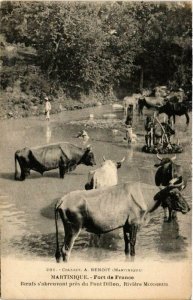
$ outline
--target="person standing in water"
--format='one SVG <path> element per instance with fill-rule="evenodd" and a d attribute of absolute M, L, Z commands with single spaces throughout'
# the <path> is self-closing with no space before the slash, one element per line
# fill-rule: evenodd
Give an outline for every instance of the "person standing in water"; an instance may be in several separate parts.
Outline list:
<path fill-rule="evenodd" d="M 46 120 L 48 120 L 49 122 L 50 118 L 51 104 L 49 101 L 48 97 L 45 97 L 46 105 L 45 103 L 45 108 Z"/>

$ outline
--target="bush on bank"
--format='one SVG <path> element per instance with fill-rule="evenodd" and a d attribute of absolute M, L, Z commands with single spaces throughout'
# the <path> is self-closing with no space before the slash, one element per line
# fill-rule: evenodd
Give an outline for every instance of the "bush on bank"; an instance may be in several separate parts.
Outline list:
<path fill-rule="evenodd" d="M 187 2 L 127 2 L 122 1 L 112 2 L 42 2 L 3 1 L 0 10 L 1 15 L 0 62 L 2 68 L 1 77 L 1 117 L 20 117 L 30 115 L 37 115 L 43 113 L 43 101 L 45 94 L 51 99 L 53 111 L 57 113 L 63 109 L 81 108 L 90 105 L 94 105 L 99 101 L 103 103 L 117 99 L 121 99 L 125 96 L 144 88 L 152 88 L 158 85 L 169 85 L 176 88 L 183 87 L 185 91 L 191 90 L 191 61 L 192 57 L 191 4 Z"/>

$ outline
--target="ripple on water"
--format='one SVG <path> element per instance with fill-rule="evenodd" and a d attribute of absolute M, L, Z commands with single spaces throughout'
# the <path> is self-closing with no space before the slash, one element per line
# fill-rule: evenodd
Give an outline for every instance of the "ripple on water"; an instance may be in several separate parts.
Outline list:
<path fill-rule="evenodd" d="M 14 182 L 13 177 L 13 167 L 9 158 L 13 159 L 13 152 L 24 146 L 23 143 L 24 139 L 29 146 L 46 144 L 49 138 L 52 143 L 65 140 L 82 146 L 80 141 L 75 137 L 78 131 L 84 126 L 63 124 L 71 120 L 67 113 L 50 122 L 49 129 L 45 122 L 34 120 L 27 129 L 23 126 L 26 120 L 22 120 L 20 136 L 14 134 L 18 131 L 17 125 L 9 130 L 6 136 L 1 137 L 6 158 L 3 162 L 3 171 L 6 175 L 0 177 L 8 193 L 13 193 L 12 198 L 1 199 L 1 209 L 4 229 L 2 231 L 2 251 L 4 255 L 30 256 L 46 259 L 54 258 L 55 248 L 54 202 L 55 198 L 62 195 L 71 190 L 84 188 L 90 168 L 84 166 L 80 166 L 62 181 L 58 177 L 58 171 L 50 172 L 42 177 L 34 173 L 24 182 Z M 130 147 L 123 141 L 124 131 L 119 130 L 116 136 L 112 136 L 112 129 L 87 128 L 90 138 L 89 142 L 92 146 L 97 159 L 97 165 L 101 164 L 103 155 L 109 159 L 118 160 L 125 156 L 126 160 L 121 169 L 118 170 L 119 182 L 132 181 L 138 181 L 149 184 L 154 185 L 155 170 L 154 165 L 157 160 L 156 155 L 142 153 L 141 149 L 144 143 L 144 121 L 135 116 L 134 121 L 134 131 L 138 137 L 138 142 Z M 163 209 L 159 208 L 152 217 L 149 224 L 142 226 L 137 235 L 136 250 L 136 261 L 144 260 L 159 261 L 181 260 L 187 258 L 189 249 L 191 245 L 191 213 L 184 215 L 178 213 L 178 219 L 168 223 L 164 222 Z M 121 229 L 109 234 L 98 236 L 82 231 L 75 243 L 72 253 L 71 260 L 98 261 L 130 261 L 130 258 L 125 259 L 123 233 Z M 184 120 L 178 117 L 176 127 L 180 141 L 184 146 L 184 153 L 177 155 L 177 162 L 183 165 L 188 177 L 187 188 L 182 192 L 191 207 L 191 166 L 190 162 L 191 142 L 191 129 L 184 130 Z M 84 110 L 71 113 L 74 119 L 87 119 L 92 112 L 99 119 L 104 114 L 112 113 L 109 107 L 101 108 Z M 122 112 L 116 114 L 120 124 L 124 124 Z M 60 245 L 63 241 L 63 228 L 60 228 Z M 8 140 L 8 136 L 14 137 Z"/>

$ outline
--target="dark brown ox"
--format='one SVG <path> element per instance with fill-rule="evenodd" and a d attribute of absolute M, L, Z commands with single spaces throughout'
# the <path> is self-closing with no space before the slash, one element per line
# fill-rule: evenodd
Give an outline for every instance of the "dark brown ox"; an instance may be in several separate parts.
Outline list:
<path fill-rule="evenodd" d="M 20 180 L 25 180 L 26 176 L 30 174 L 30 169 L 40 173 L 42 176 L 44 172 L 51 170 L 59 168 L 60 178 L 64 178 L 65 173 L 75 169 L 77 165 L 82 164 L 86 164 L 84 165 L 91 166 L 96 165 L 93 153 L 89 145 L 87 148 L 83 149 L 69 143 L 56 143 L 58 144 L 53 144 L 40 147 L 29 148 L 25 148 L 21 150 L 16 151 L 15 156 L 15 178 L 17 181 L 18 177 L 17 163 L 18 161 L 21 171 Z"/>
<path fill-rule="evenodd" d="M 86 191 L 84 190 L 74 191 L 69 193 L 60 199 L 56 205 L 55 210 L 56 238 L 57 249 L 55 255 L 57 262 L 59 262 L 62 251 L 62 256 L 64 261 L 68 260 L 74 243 L 82 228 L 84 228 L 89 232 L 97 234 L 102 234 L 110 232 L 119 228 L 123 228 L 125 247 L 125 253 L 129 255 L 129 243 L 130 245 L 130 255 L 135 255 L 135 246 L 138 227 L 150 218 L 151 213 L 161 205 L 171 205 L 172 209 L 180 211 L 185 214 L 190 210 L 187 203 L 178 190 L 168 187 L 161 191 L 155 187 L 141 183 L 128 183 L 130 182 L 110 187 Z M 60 252 L 58 234 L 58 214 L 60 215 L 64 228 L 65 234 L 64 243 Z"/>
<path fill-rule="evenodd" d="M 186 102 L 185 101 L 180 103 L 171 103 L 168 101 L 167 103 L 163 105 L 158 108 L 158 113 L 160 114 L 165 113 L 168 117 L 169 123 L 172 116 L 173 117 L 173 121 L 175 125 L 175 117 L 176 115 L 180 116 L 185 115 L 186 119 L 186 123 L 188 126 L 189 122 L 189 118 L 188 111 L 189 113 L 189 108 Z"/>
<path fill-rule="evenodd" d="M 139 98 L 138 101 L 138 112 L 139 116 L 143 115 L 143 108 L 146 107 L 147 109 L 151 109 L 158 110 L 160 105 L 160 101 L 159 101 L 155 103 L 155 102 L 150 100 L 150 99 L 148 100 L 143 96 Z"/>
<path fill-rule="evenodd" d="M 156 186 L 163 186 L 176 185 L 177 188 L 181 190 L 185 188 L 186 184 L 185 180 L 184 179 L 184 175 L 183 168 L 179 165 L 175 164 L 174 161 L 176 158 L 176 154 L 174 157 L 170 158 L 166 157 L 167 158 L 162 158 L 158 155 L 157 154 L 157 158 L 161 161 L 153 166 L 158 167 L 158 169 L 155 175 L 155 180 Z M 172 217 L 176 217 L 175 212 L 173 215 L 171 209 L 169 209 L 169 214 L 168 221 L 171 221 Z M 167 217 L 166 213 L 167 209 L 164 210 L 165 216 L 166 219 Z"/>

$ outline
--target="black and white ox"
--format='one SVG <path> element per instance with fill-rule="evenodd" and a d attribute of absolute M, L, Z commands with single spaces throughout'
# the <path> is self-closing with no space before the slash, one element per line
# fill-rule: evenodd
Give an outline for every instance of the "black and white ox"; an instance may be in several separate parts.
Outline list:
<path fill-rule="evenodd" d="M 38 147 L 28 148 L 24 148 L 21 150 L 16 151 L 15 156 L 15 179 L 25 180 L 26 176 L 30 174 L 30 169 L 40 173 L 42 176 L 44 172 L 51 170 L 59 168 L 60 178 L 64 178 L 64 174 L 75 169 L 77 165 L 81 164 L 85 164 L 87 166 L 91 166 L 96 165 L 94 155 L 89 144 L 85 149 L 80 148 L 75 145 L 65 142 L 60 143 L 48 145 Z M 21 170 L 20 178 L 18 178 L 19 173 L 17 167 L 18 162 Z"/>
<path fill-rule="evenodd" d="M 88 190 L 92 189 L 96 189 L 104 187 L 116 185 L 118 182 L 118 178 L 117 169 L 121 167 L 121 165 L 125 159 L 124 157 L 120 162 L 115 162 L 111 160 L 105 160 L 105 158 L 103 155 L 103 159 L 104 161 L 101 167 L 100 167 L 95 170 L 89 172 L 88 177 L 88 181 L 85 186 L 85 189 Z"/>
<path fill-rule="evenodd" d="M 178 165 L 173 161 L 176 159 L 176 155 L 170 158 L 167 157 L 163 158 L 157 154 L 157 158 L 158 158 L 160 162 L 154 165 L 154 166 L 158 168 L 158 169 L 155 175 L 155 182 L 157 186 L 163 185 L 161 186 L 167 186 L 171 184 L 182 183 L 183 183 L 182 188 L 182 189 L 185 188 L 186 184 L 183 177 L 184 175 L 183 168 L 179 165 Z"/>
<path fill-rule="evenodd" d="M 56 205 L 55 210 L 56 238 L 56 254 L 55 252 L 56 261 L 59 262 L 62 255 L 64 261 L 68 260 L 74 243 L 83 228 L 92 233 L 99 234 L 104 234 L 110 232 L 119 228 L 123 228 L 124 239 L 125 243 L 125 253 L 134 256 L 135 254 L 135 246 L 138 227 L 149 219 L 150 219 L 151 213 L 161 205 L 170 203 L 172 209 L 186 214 L 190 209 L 187 203 L 179 191 L 179 190 L 172 186 L 168 187 L 161 191 L 155 187 L 141 183 L 129 183 L 129 182 L 110 187 L 90 190 L 89 191 L 81 190 L 71 192 L 61 198 Z M 63 245 L 60 252 L 58 233 L 58 218 L 60 215 L 64 228 L 65 236 Z"/>
<path fill-rule="evenodd" d="M 167 158 L 161 158 L 157 153 L 157 157 L 160 161 L 159 163 L 154 165 L 154 166 L 158 168 L 155 175 L 155 182 L 156 186 L 161 186 L 159 187 L 166 186 L 175 185 L 176 187 L 177 188 L 181 190 L 185 188 L 186 187 L 186 183 L 184 180 L 184 175 L 183 168 L 179 165 L 173 162 L 176 158 L 176 154 L 174 157 L 170 158 L 166 157 Z M 169 221 L 171 221 L 172 217 L 175 217 L 175 213 L 173 214 L 172 215 L 172 211 L 168 206 L 169 212 L 168 222 Z M 165 215 L 165 218 L 167 218 L 166 215 L 167 207 L 164 211 Z"/>

